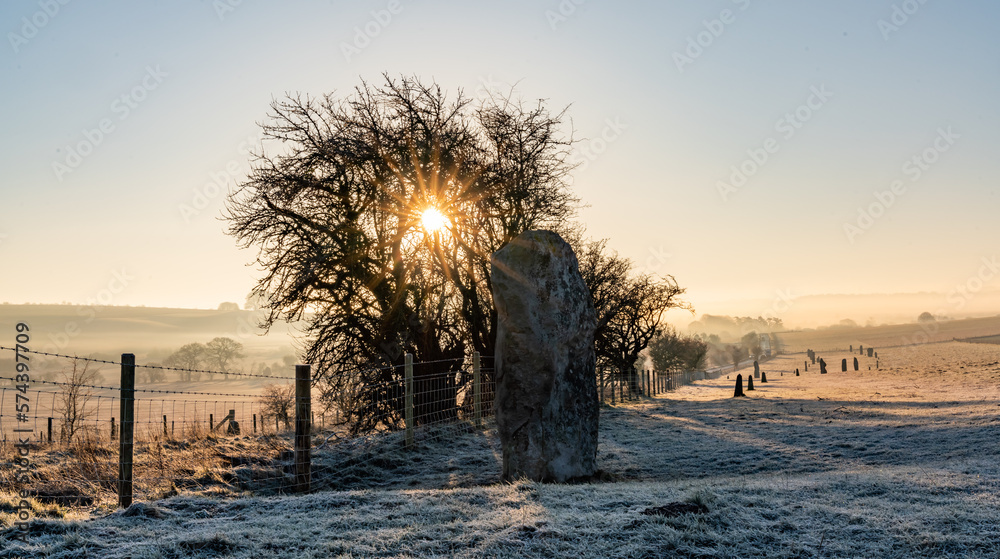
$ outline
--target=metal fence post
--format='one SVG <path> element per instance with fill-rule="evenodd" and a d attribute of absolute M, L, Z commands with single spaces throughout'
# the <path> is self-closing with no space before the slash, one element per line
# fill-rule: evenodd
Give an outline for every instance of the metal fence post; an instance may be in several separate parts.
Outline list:
<path fill-rule="evenodd" d="M 482 428 L 482 421 L 481 402 L 482 398 L 481 389 L 481 380 L 480 353 L 476 350 L 473 354 L 473 366 L 474 418 L 475 425 L 477 429 Z"/>
<path fill-rule="evenodd" d="M 413 394 L 413 355 L 407 352 L 405 355 L 405 419 L 405 443 L 407 448 L 412 448 L 414 444 L 414 433 L 413 429 L 414 425 Z"/>
<path fill-rule="evenodd" d="M 135 354 L 121 354 L 120 410 L 120 444 L 118 485 L 119 507 L 126 508 L 132 504 L 133 494 L 132 494 L 134 414 Z"/>
<path fill-rule="evenodd" d="M 311 365 L 295 365 L 295 387 L 296 391 L 295 420 L 295 491 L 304 493 L 310 491 L 311 470 Z"/>

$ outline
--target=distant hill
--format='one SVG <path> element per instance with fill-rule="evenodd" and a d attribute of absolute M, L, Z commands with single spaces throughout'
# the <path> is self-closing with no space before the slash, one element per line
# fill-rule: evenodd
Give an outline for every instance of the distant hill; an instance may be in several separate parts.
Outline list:
<path fill-rule="evenodd" d="M 779 335 L 787 352 L 797 352 L 813 349 L 817 351 L 826 351 L 846 349 L 853 345 L 856 350 L 859 345 L 878 348 L 887 348 L 971 338 L 994 337 L 1000 335 L 1000 316 L 982 318 L 862 327 L 837 326 L 825 328 L 784 332 Z"/>
<path fill-rule="evenodd" d="M 70 305 L 29 305 L 1 304 L 0 309 L 0 345 L 11 346 L 14 342 L 16 322 L 26 322 L 31 329 L 31 349 L 35 350 L 80 355 L 134 353 L 150 353 L 155 356 L 164 355 L 187 343 L 197 342 L 204 343 L 218 336 L 233 338 L 243 344 L 249 352 L 274 355 L 289 353 L 295 343 L 295 327 L 284 323 L 275 325 L 266 336 L 258 325 L 260 316 L 259 312 L 240 310 L 233 311 L 117 306 L 97 307 Z"/>

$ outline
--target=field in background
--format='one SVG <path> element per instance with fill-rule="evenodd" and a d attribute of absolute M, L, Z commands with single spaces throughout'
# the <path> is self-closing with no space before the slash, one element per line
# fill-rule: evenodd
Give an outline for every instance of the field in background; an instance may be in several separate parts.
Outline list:
<path fill-rule="evenodd" d="M 882 348 L 891 348 L 975 337 L 1000 335 L 1000 316 L 927 323 L 918 323 L 863 327 L 834 327 L 812 330 L 800 330 L 778 333 L 786 352 L 803 352 L 810 348 L 817 351 L 846 350 L 852 345 L 856 348 L 860 345 Z"/>
<path fill-rule="evenodd" d="M 138 433 L 163 433 L 162 416 L 167 415 L 168 428 L 179 436 L 186 429 L 207 426 L 210 416 L 220 418 L 235 408 L 240 425 L 252 427 L 252 415 L 257 412 L 255 400 L 266 384 L 288 384 L 294 373 L 293 366 L 285 365 L 288 360 L 297 361 L 294 325 L 278 324 L 266 336 L 258 326 L 261 314 L 251 311 L 229 311 L 141 307 L 54 305 L 6 305 L 0 305 L 0 346 L 12 347 L 15 343 L 15 325 L 23 321 L 30 326 L 30 350 L 116 361 L 120 361 L 122 353 L 134 353 L 139 365 L 158 364 L 183 345 L 196 342 L 204 344 L 216 337 L 228 337 L 242 344 L 247 357 L 232 365 L 231 371 L 260 374 L 267 367 L 274 378 L 235 377 L 225 380 L 217 375 L 211 380 L 206 374 L 194 382 L 183 382 L 178 372 L 166 371 L 163 381 L 151 382 L 145 376 L 149 369 L 137 368 L 137 388 L 163 393 L 140 393 L 136 413 Z M 93 396 L 84 421 L 88 428 L 105 438 L 110 436 L 111 418 L 117 416 L 120 367 L 92 362 L 89 366 L 99 374 L 93 384 L 108 389 L 87 389 Z M 32 403 L 31 424 L 36 436 L 47 435 L 47 417 L 59 418 L 58 393 L 63 387 L 35 381 L 30 395 Z M 72 367 L 72 359 L 31 355 L 32 380 L 60 382 Z M 0 377 L 12 378 L 16 370 L 12 351 L 0 351 Z M 12 406 L 14 381 L 0 380 L 0 387 L 6 388 L 1 404 Z M 0 438 L 10 438 L 14 419 L 4 415 L 0 420 Z M 0 406 L 4 413 L 12 408 Z M 54 436 L 60 436 L 56 426 Z"/>
<path fill-rule="evenodd" d="M 32 350 L 73 355 L 119 358 L 121 353 L 135 353 L 140 362 L 161 360 L 184 344 L 196 342 L 205 343 L 215 337 L 229 337 L 243 344 L 253 359 L 279 360 L 285 354 L 294 353 L 296 326 L 279 323 L 265 336 L 258 326 L 260 315 L 254 311 L 228 311 L 145 307 L 53 305 L 20 305 L 0 304 L 0 345 L 12 346 L 17 322 L 27 322 L 31 328 Z"/>
<path fill-rule="evenodd" d="M 951 342 L 880 351 L 880 369 L 863 357 L 860 371 L 840 372 L 839 361 L 852 355 L 818 349 L 831 368 L 827 376 L 813 369 L 797 378 L 792 372 L 805 358 L 797 353 L 761 363 L 768 379 L 746 398 L 732 399 L 733 381 L 725 378 L 698 382 L 651 400 L 602 410 L 598 482 L 578 485 L 500 484 L 498 441 L 478 431 L 421 439 L 414 453 L 389 440 L 381 453 L 359 457 L 352 473 L 358 490 L 326 491 L 303 497 L 228 498 L 223 479 L 215 496 L 188 492 L 84 522 L 49 520 L 36 524 L 28 556 L 177 557 L 558 557 L 995 557 L 1000 545 L 1000 446 L 1000 346 Z"/>

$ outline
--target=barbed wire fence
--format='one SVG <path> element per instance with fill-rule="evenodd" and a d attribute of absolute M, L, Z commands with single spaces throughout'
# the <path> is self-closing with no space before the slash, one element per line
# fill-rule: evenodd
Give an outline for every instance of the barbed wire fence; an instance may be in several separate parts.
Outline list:
<path fill-rule="evenodd" d="M 30 389 L 18 384 L 20 375 L 0 376 L 0 481 L 13 488 L 18 442 L 27 439 L 39 451 L 32 456 L 31 494 L 39 503 L 69 506 L 127 506 L 134 500 L 150 501 L 185 492 L 246 495 L 373 487 L 394 483 L 413 486 L 461 485 L 487 482 L 499 474 L 499 451 L 493 409 L 495 386 L 493 357 L 474 354 L 469 361 L 452 360 L 448 371 L 441 372 L 442 361 L 415 362 L 406 354 L 405 364 L 390 366 L 393 380 L 312 398 L 315 386 L 309 365 L 295 365 L 295 376 L 276 376 L 137 364 L 130 353 L 119 361 L 50 353 L 0 346 L 0 351 L 20 351 L 79 366 L 99 365 L 121 368 L 121 383 L 89 383 L 76 376 L 66 381 L 32 379 Z M 625 371 L 598 370 L 598 391 L 603 404 L 614 405 L 658 395 L 712 374 L 703 372 L 633 370 Z M 134 381 L 137 369 L 245 377 L 261 383 L 253 392 L 165 389 Z M 350 427 L 354 417 L 372 410 L 380 410 L 373 428 L 358 432 Z M 32 404 L 26 408 L 18 403 L 20 394 Z"/>

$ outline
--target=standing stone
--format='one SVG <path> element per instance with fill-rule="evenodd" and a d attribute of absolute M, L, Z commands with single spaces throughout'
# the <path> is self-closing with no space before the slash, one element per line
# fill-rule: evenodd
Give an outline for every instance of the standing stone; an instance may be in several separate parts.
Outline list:
<path fill-rule="evenodd" d="M 531 480 L 561 482 L 594 475 L 597 470 L 597 452 L 599 407 L 596 385 L 594 338 L 596 319 L 589 290 L 579 272 L 578 261 L 569 244 L 551 231 L 526 231 L 492 256 L 491 265 L 494 301 L 498 317 L 495 357 L 495 411 L 502 452 L 502 478 L 509 481 L 523 476 Z"/>
<path fill-rule="evenodd" d="M 766 383 L 767 381 L 766 376 L 766 372 L 762 372 L 761 375 L 761 383 Z"/>
<path fill-rule="evenodd" d="M 864 350 L 863 346 L 859 346 L 859 354 L 863 356 L 864 354 Z"/>
<path fill-rule="evenodd" d="M 754 378 L 760 378 L 760 369 L 758 361 L 755 360 L 753 364 L 754 366 Z"/>
<path fill-rule="evenodd" d="M 845 358 L 843 359 L 842 360 L 842 372 L 846 372 L 848 370 L 847 367 L 847 359 Z"/>
<path fill-rule="evenodd" d="M 804 370 L 807 371 L 808 371 L 808 361 L 805 361 L 804 364 Z"/>
<path fill-rule="evenodd" d="M 853 352 L 853 345 L 850 345 L 850 350 L 849 350 L 852 354 Z"/>
<path fill-rule="evenodd" d="M 798 368 L 796 368 L 795 372 L 795 376 L 800 376 L 800 372 Z"/>
<path fill-rule="evenodd" d="M 734 394 L 734 397 L 744 397 L 745 395 L 743 389 L 742 378 L 742 374 L 738 374 L 737 376 Z"/>
<path fill-rule="evenodd" d="M 820 369 L 820 374 L 827 374 L 826 361 L 821 358 L 819 359 Z"/>
<path fill-rule="evenodd" d="M 751 391 L 755 390 L 753 381 L 753 377 L 748 375 L 747 382 L 747 391 Z"/>
<path fill-rule="evenodd" d="M 859 370 L 859 361 L 857 357 L 856 356 L 853 360 L 853 362 L 854 370 L 857 371 Z"/>
<path fill-rule="evenodd" d="M 873 356 L 873 352 L 874 352 L 873 348 L 869 347 L 867 350 L 867 357 L 872 358 Z"/>

